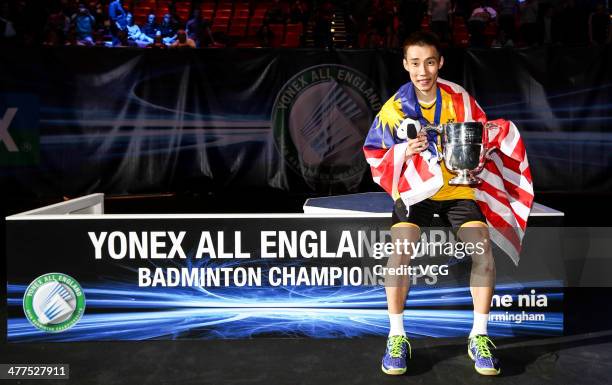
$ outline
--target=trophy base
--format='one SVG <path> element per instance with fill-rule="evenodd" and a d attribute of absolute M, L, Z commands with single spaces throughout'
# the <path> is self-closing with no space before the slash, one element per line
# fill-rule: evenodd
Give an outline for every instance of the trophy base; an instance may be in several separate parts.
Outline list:
<path fill-rule="evenodd" d="M 483 180 L 472 175 L 466 170 L 461 170 L 457 176 L 448 181 L 449 185 L 454 186 L 462 186 L 460 185 L 474 186 L 480 184 Z"/>

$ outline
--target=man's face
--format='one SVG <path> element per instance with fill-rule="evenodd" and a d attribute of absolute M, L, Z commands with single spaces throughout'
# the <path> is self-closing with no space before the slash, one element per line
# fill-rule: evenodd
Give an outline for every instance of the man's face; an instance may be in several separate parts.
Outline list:
<path fill-rule="evenodd" d="M 426 93 L 436 86 L 439 70 L 442 68 L 444 61 L 434 46 L 424 45 L 425 46 L 411 45 L 405 51 L 405 56 L 403 60 L 404 67 L 409 73 L 411 81 L 416 88 L 423 93 Z"/>
<path fill-rule="evenodd" d="M 153 24 L 155 20 L 155 16 L 153 15 L 149 15 L 147 19 L 147 20 L 149 24 Z"/>
<path fill-rule="evenodd" d="M 165 24 L 169 24 L 170 22 L 170 15 L 166 15 L 168 14 L 164 15 L 163 20 L 163 21 Z"/>

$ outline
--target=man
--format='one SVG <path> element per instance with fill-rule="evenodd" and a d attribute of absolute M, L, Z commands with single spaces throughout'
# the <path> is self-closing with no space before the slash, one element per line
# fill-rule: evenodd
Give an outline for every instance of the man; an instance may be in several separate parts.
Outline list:
<path fill-rule="evenodd" d="M 428 13 L 431 18 L 431 26 L 432 32 L 436 34 L 441 41 L 448 41 L 450 20 L 452 13 L 452 5 L 450 0 L 429 0 Z"/>
<path fill-rule="evenodd" d="M 94 17 L 86 7 L 84 3 L 79 3 L 78 12 L 73 15 L 71 19 L 71 22 L 74 26 L 76 34 L 77 44 L 82 45 L 86 45 L 90 46 L 95 44 L 93 38 L 93 33 L 95 26 L 96 22 Z"/>
<path fill-rule="evenodd" d="M 155 39 L 159 30 L 159 28 L 156 22 L 156 17 L 154 13 L 150 13 L 147 17 L 147 20 L 145 24 L 141 29 L 142 33 L 144 33 L 149 39 L 154 40 Z"/>
<path fill-rule="evenodd" d="M 186 24 L 186 31 L 188 38 L 194 40 L 196 44 L 196 47 L 201 48 L 206 47 L 208 43 L 215 44 L 215 40 L 211 31 L 209 22 L 202 17 L 200 10 L 196 8 L 193 12 L 192 17 Z"/>
<path fill-rule="evenodd" d="M 608 11 L 603 0 L 598 2 L 595 9 L 589 16 L 588 23 L 589 30 L 588 28 L 589 41 L 591 45 L 597 44 L 598 45 L 603 45 L 612 42 L 612 28 L 610 27 L 612 22 Z"/>
<path fill-rule="evenodd" d="M 468 343 L 468 354 L 475 362 L 475 370 L 482 375 L 496 375 L 500 373 L 499 361 L 495 358 L 491 349 L 494 345 L 487 335 L 487 325 L 495 277 L 495 266 L 490 245 L 487 221 L 476 201 L 474 189 L 468 186 L 451 186 L 447 183 L 453 176 L 442 162 L 438 165 L 434 155 L 440 150 L 439 141 L 434 133 L 426 134 L 422 130 L 412 139 L 398 137 L 400 122 L 410 119 L 421 124 L 440 124 L 473 120 L 485 121 L 486 117 L 473 98 L 457 85 L 438 78 L 438 73 L 444 64 L 444 58 L 440 55 L 439 41 L 435 35 L 423 32 L 415 32 L 404 43 L 404 53 L 403 66 L 409 74 L 411 82 L 404 85 L 392 98 L 387 101 L 377 116 L 366 139 L 364 150 L 375 180 L 390 193 L 395 201 L 391 234 L 394 242 L 419 242 L 421 228 L 430 226 L 434 213 L 438 213 L 442 221 L 449 226 L 462 241 L 476 244 L 481 242 L 481 252 L 472 254 L 472 266 L 470 285 L 474 308 L 474 320 Z M 407 370 L 406 360 L 410 347 L 403 325 L 403 313 L 409 286 L 408 277 L 391 285 L 385 284 L 390 323 L 390 330 L 382 365 L 383 372 L 393 375 L 402 374 Z M 430 172 L 441 174 L 442 186 L 433 184 L 426 196 L 402 195 L 402 184 L 397 182 L 397 173 L 392 169 L 399 156 L 403 174 L 410 162 L 415 169 L 428 166 Z M 396 254 L 388 260 L 390 265 L 409 264 L 411 254 Z M 403 200 L 411 201 L 408 210 Z M 431 183 L 435 178 L 423 184 Z"/>
<path fill-rule="evenodd" d="M 110 25 L 111 33 L 113 37 L 113 45 L 119 44 L 118 31 L 125 31 L 127 26 L 126 17 L 126 12 L 123 7 L 121 0 L 114 0 L 109 4 L 109 8 L 108 13 L 109 13 Z"/>
<path fill-rule="evenodd" d="M 196 48 L 196 44 L 195 44 L 194 40 L 191 39 L 187 37 L 187 35 L 185 31 L 181 29 L 179 29 L 177 33 L 177 39 L 171 46 L 171 47 L 176 48 Z"/>
<path fill-rule="evenodd" d="M 468 26 L 470 33 L 470 43 L 472 47 L 485 48 L 487 43 L 485 35 L 485 30 L 488 24 L 497 17 L 497 12 L 491 7 L 487 6 L 485 1 L 480 1 L 475 3 L 476 5 L 468 21 Z"/>
<path fill-rule="evenodd" d="M 163 40 L 166 45 L 171 45 L 176 41 L 177 35 L 177 30 L 176 25 L 173 21 L 171 15 L 167 13 L 163 15 L 162 22 L 158 27 L 158 28 L 162 35 Z"/>
<path fill-rule="evenodd" d="M 514 45 L 515 35 L 515 21 L 519 6 L 518 0 L 501 0 L 498 2 L 499 26 L 500 43 L 510 47 Z"/>

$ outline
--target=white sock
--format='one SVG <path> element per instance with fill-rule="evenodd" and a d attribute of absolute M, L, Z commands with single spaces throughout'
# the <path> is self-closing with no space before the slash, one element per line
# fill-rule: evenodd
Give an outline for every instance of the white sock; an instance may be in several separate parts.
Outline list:
<path fill-rule="evenodd" d="M 389 336 L 400 335 L 406 336 L 405 329 L 404 331 L 403 316 L 403 312 L 399 314 L 393 314 L 389 313 L 390 327 Z"/>
<path fill-rule="evenodd" d="M 484 314 L 474 311 L 473 327 L 469 335 L 470 338 L 476 335 L 487 335 L 487 327 L 489 314 Z"/>

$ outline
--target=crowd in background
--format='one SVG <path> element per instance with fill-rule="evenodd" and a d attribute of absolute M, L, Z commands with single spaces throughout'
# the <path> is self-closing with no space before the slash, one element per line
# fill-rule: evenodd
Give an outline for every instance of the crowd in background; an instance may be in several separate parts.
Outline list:
<path fill-rule="evenodd" d="M 407 0 L 398 1 L 385 0 L 373 0 L 366 18 L 362 18 L 357 24 L 362 24 L 361 47 L 395 47 L 413 31 L 426 29 L 434 32 L 447 46 L 495 47 L 524 46 L 559 44 L 571 46 L 602 44 L 610 43 L 612 36 L 611 22 L 608 1 L 598 0 Z"/>
<path fill-rule="evenodd" d="M 144 15 L 138 21 L 134 13 L 140 9 L 141 0 L 0 0 L 0 40 L 20 45 L 67 45 L 164 48 L 169 47 L 214 47 L 237 46 L 251 39 L 244 47 L 289 46 L 364 48 L 399 47 L 404 38 L 414 31 L 423 29 L 435 32 L 446 46 L 497 47 L 528 46 L 558 44 L 570 46 L 610 44 L 612 36 L 611 22 L 608 1 L 586 0 L 374 0 L 326 0 L 214 1 L 213 8 L 219 9 L 219 2 L 240 3 L 245 6 L 245 14 L 249 21 L 244 27 L 244 34 L 235 34 L 231 40 L 231 24 L 217 29 L 210 18 L 213 14 L 203 15 L 201 9 L 205 0 L 187 2 L 174 0 L 164 0 L 164 13 L 159 13 L 161 0 L 145 0 L 157 4 L 157 11 Z M 294 44 L 278 38 L 275 34 L 287 35 L 292 25 L 297 25 L 299 39 Z M 261 23 L 255 25 L 253 21 L 257 10 L 264 10 Z M 187 13 L 176 12 L 178 3 L 189 8 Z"/>

